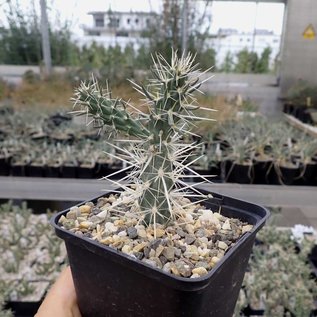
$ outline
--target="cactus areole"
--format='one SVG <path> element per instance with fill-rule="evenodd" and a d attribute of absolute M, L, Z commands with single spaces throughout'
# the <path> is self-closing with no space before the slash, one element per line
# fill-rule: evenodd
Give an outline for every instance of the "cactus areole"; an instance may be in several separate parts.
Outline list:
<path fill-rule="evenodd" d="M 191 170 L 189 160 L 191 153 L 198 145 L 194 143 L 186 144 L 182 141 L 186 135 L 194 135 L 191 130 L 199 120 L 213 120 L 195 115 L 196 110 L 214 110 L 200 107 L 193 95 L 198 89 L 202 82 L 200 78 L 204 73 L 200 72 L 195 64 L 193 55 L 178 57 L 174 51 L 171 63 L 167 62 L 161 55 L 155 55 L 153 68 L 151 69 L 152 77 L 146 86 L 136 84 L 132 82 L 134 88 L 145 97 L 148 110 L 146 114 L 123 100 L 112 98 L 109 89 L 102 89 L 94 78 L 88 83 L 82 83 L 75 93 L 73 113 L 87 116 L 93 124 L 101 129 L 108 128 L 115 132 L 122 133 L 131 137 L 132 149 L 123 149 L 113 144 L 116 149 L 123 153 L 121 160 L 126 162 L 131 171 L 127 178 L 134 186 L 120 185 L 131 194 L 130 198 L 136 201 L 146 223 L 165 223 L 176 218 L 179 209 L 174 198 L 181 195 L 185 196 L 191 186 L 185 183 L 180 179 L 186 171 L 195 172 Z M 194 189 L 195 196 L 199 196 L 202 200 L 209 197 Z"/>

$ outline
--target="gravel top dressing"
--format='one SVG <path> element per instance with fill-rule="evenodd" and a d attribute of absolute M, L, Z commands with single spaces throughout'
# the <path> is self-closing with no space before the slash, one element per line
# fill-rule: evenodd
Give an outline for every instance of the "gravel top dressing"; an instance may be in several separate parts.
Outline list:
<path fill-rule="evenodd" d="M 222 215 L 220 210 L 214 211 L 207 209 L 200 203 L 193 203 L 187 198 L 179 197 L 177 203 L 173 207 L 177 216 L 176 220 L 165 225 L 158 224 L 145 226 L 144 217 L 136 200 L 132 200 L 128 193 L 123 193 L 99 198 L 96 203 L 88 202 L 78 207 L 72 207 L 68 213 L 60 218 L 59 223 L 61 227 L 78 235 L 90 238 L 146 263 L 154 267 L 177 276 L 192 278 L 197 278 L 207 274 L 243 234 L 252 230 L 253 226 L 234 218 L 228 218 Z"/>

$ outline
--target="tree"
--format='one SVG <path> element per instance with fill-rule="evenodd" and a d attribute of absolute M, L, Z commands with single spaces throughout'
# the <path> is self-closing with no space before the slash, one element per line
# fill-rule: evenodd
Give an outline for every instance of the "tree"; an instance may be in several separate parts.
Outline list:
<path fill-rule="evenodd" d="M 232 53 L 229 51 L 228 51 L 225 57 L 223 64 L 221 66 L 220 70 L 223 72 L 228 73 L 233 71 L 234 63 Z"/>
<path fill-rule="evenodd" d="M 31 3 L 31 9 L 27 10 L 21 11 L 21 7 L 19 0 L 14 3 L 9 0 L 3 5 L 8 27 L 0 28 L 0 63 L 6 64 L 25 65 L 38 65 L 42 62 L 41 39 L 41 35 L 39 22 L 39 18 L 34 6 L 34 0 Z M 70 23 L 67 21 L 62 24 L 55 24 L 53 29 L 51 22 L 49 28 L 51 44 L 51 52 L 53 65 L 71 65 L 76 64 L 78 50 L 76 46 L 71 40 Z M 56 25 L 60 26 L 56 29 Z"/>
<path fill-rule="evenodd" d="M 237 53 L 237 61 L 234 68 L 234 72 L 239 73 L 249 73 L 250 71 L 250 64 L 249 53 L 246 47 L 244 49 Z"/>
<path fill-rule="evenodd" d="M 209 36 L 210 16 L 208 15 L 208 11 L 211 0 L 204 0 L 204 10 L 199 10 L 199 2 L 195 1 L 188 2 L 186 29 L 181 29 L 181 20 L 184 0 L 163 0 L 163 10 L 162 15 L 158 15 L 153 18 L 154 20 L 150 27 L 148 34 L 149 38 L 149 52 L 153 53 L 157 51 L 161 53 L 167 60 L 170 60 L 172 55 L 172 49 L 178 52 L 178 56 L 182 54 L 182 32 L 186 32 L 187 36 L 187 51 L 197 56 L 196 57 L 196 62 L 206 62 L 206 60 L 210 59 L 207 64 L 209 68 L 211 66 L 215 63 L 215 54 L 212 49 L 207 49 L 205 46 L 205 41 Z"/>
<path fill-rule="evenodd" d="M 268 73 L 270 70 L 269 64 L 270 62 L 270 56 L 272 52 L 272 50 L 270 47 L 266 47 L 263 51 L 259 60 L 257 64 L 256 72 L 259 73 Z"/>

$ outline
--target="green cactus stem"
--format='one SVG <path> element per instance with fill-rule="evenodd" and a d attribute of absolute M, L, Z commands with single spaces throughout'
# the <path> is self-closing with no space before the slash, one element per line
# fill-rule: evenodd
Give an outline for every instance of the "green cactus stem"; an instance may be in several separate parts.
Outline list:
<path fill-rule="evenodd" d="M 165 223 L 175 218 L 173 192 L 179 188 L 180 178 L 189 165 L 184 163 L 190 155 L 185 153 L 194 149 L 196 145 L 184 145 L 182 139 L 187 134 L 191 135 L 190 129 L 195 126 L 196 121 L 206 120 L 195 115 L 194 111 L 199 109 L 210 110 L 198 106 L 192 94 L 200 87 L 199 77 L 193 56 L 189 55 L 179 58 L 175 51 L 170 65 L 161 55 L 156 55 L 152 72 L 152 78 L 146 87 L 133 83 L 135 89 L 141 93 L 147 100 L 149 114 L 144 114 L 139 111 L 135 114 L 128 112 L 127 107 L 132 106 L 118 99 L 112 99 L 109 91 L 100 89 L 95 79 L 89 84 L 82 83 L 76 92 L 75 107 L 79 105 L 81 109 L 73 112 L 79 115 L 87 114 L 97 126 L 110 126 L 118 132 L 122 132 L 140 140 L 134 146 L 134 151 L 130 155 L 137 162 L 132 166 L 137 167 L 130 175 L 130 181 L 138 185 L 139 191 L 136 195 L 141 209 L 144 213 L 145 223 Z"/>

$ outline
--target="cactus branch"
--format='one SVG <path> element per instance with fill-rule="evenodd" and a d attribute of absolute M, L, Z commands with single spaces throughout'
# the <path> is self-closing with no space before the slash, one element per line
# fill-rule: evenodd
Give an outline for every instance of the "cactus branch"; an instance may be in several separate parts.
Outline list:
<path fill-rule="evenodd" d="M 143 216 L 142 220 L 149 224 L 166 223 L 181 215 L 182 209 L 177 200 L 180 195 L 197 198 L 201 201 L 208 198 L 190 185 L 186 184 L 182 179 L 186 171 L 193 172 L 190 166 L 194 161 L 188 163 L 199 146 L 195 143 L 187 144 L 182 140 L 186 136 L 197 136 L 189 130 L 194 127 L 196 123 L 206 118 L 194 115 L 196 110 L 204 110 L 211 111 L 211 109 L 200 107 L 197 103 L 193 93 L 198 91 L 201 84 L 200 79 L 204 73 L 199 73 L 197 67 L 194 63 L 194 57 L 190 54 L 179 58 L 175 51 L 170 64 L 162 55 L 151 56 L 155 64 L 151 70 L 152 78 L 146 86 L 131 82 L 136 90 L 144 96 L 150 114 L 145 114 L 137 110 L 136 116 L 132 116 L 126 109 L 129 104 L 119 99 L 112 99 L 109 90 L 102 90 L 94 79 L 88 84 L 82 83 L 76 92 L 75 105 L 82 107 L 75 114 L 90 116 L 95 124 L 113 127 L 116 131 L 124 133 L 137 138 L 139 142 L 132 141 L 128 147 L 124 149 L 119 146 L 113 145 L 117 153 L 114 157 L 120 157 L 128 166 L 126 170 L 131 168 L 129 175 L 123 178 L 133 184 L 134 188 L 121 184 L 122 188 L 138 208 L 136 212 L 142 212 Z M 106 178 L 116 186 L 122 183 Z M 209 182 L 206 178 L 202 180 Z"/>
<path fill-rule="evenodd" d="M 112 99 L 109 91 L 101 89 L 94 77 L 88 84 L 82 83 L 75 93 L 75 98 L 71 99 L 74 101 L 74 108 L 80 106 L 82 109 L 72 112 L 78 115 L 87 115 L 88 117 L 92 117 L 92 122 L 99 126 L 100 125 L 108 126 L 132 136 L 143 138 L 147 137 L 149 133 L 148 131 L 140 121 L 134 119 L 126 109 L 126 103 L 119 99 Z"/>

